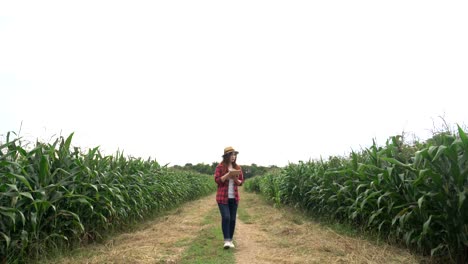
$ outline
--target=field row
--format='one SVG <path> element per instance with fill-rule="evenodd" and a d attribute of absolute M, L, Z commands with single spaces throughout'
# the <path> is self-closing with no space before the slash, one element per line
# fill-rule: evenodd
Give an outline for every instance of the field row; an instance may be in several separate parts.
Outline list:
<path fill-rule="evenodd" d="M 384 147 L 379 147 L 374 143 L 371 147 L 360 152 L 354 152 L 348 157 L 331 157 L 327 160 L 313 161 L 290 164 L 277 172 L 254 178 L 246 182 L 246 188 L 251 191 L 260 192 L 273 201 L 303 208 L 319 216 L 348 222 L 359 228 L 376 232 L 386 239 L 401 241 L 426 254 L 445 256 L 452 261 L 462 263 L 468 260 L 468 203 L 466 199 L 468 192 L 468 139 L 465 132 L 459 126 L 458 133 L 440 133 L 423 143 L 405 144 L 400 136 L 390 138 Z"/>
<path fill-rule="evenodd" d="M 12 139 L 8 133 L 6 141 L 0 148 L 0 263 L 15 263 L 38 258 L 48 252 L 97 240 L 109 231 L 122 228 L 146 217 L 175 206 L 181 203 L 213 192 L 216 187 L 211 176 L 185 171 L 171 170 L 161 166 L 155 160 L 146 160 L 124 157 L 122 153 L 111 156 L 102 156 L 98 148 L 91 149 L 84 153 L 80 149 L 71 147 L 72 134 L 67 139 L 61 138 L 50 144 L 37 142 L 34 147 L 24 146 L 18 138 Z"/>

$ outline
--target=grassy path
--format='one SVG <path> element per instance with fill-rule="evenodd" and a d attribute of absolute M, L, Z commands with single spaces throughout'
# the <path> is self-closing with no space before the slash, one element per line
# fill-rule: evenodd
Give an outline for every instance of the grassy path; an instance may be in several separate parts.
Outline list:
<path fill-rule="evenodd" d="M 219 214 L 214 195 L 190 202 L 160 218 L 142 225 L 137 231 L 119 235 L 101 245 L 95 245 L 76 250 L 69 256 L 55 260 L 55 263 L 222 263 L 238 263 L 242 264 L 261 263 L 420 263 L 426 260 L 411 254 L 405 250 L 390 246 L 384 243 L 379 244 L 361 239 L 340 234 L 329 228 L 308 220 L 300 213 L 286 208 L 274 208 L 257 195 L 241 191 L 241 202 L 239 208 L 235 238 L 236 250 L 222 250 L 222 238 Z"/>

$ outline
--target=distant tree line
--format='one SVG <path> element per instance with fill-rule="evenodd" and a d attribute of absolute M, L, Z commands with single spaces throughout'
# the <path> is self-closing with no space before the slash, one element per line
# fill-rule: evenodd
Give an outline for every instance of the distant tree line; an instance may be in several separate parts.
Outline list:
<path fill-rule="evenodd" d="M 219 162 L 213 162 L 210 166 L 210 164 L 201 163 L 193 165 L 192 163 L 187 163 L 183 166 L 177 165 L 172 166 L 172 168 L 176 169 L 193 171 L 198 172 L 203 174 L 214 175 L 215 170 Z M 258 165 L 254 163 L 250 165 L 240 165 L 244 174 L 244 177 L 247 179 L 255 176 L 262 175 L 274 169 L 278 169 L 278 166 L 272 165 L 267 167 Z"/>

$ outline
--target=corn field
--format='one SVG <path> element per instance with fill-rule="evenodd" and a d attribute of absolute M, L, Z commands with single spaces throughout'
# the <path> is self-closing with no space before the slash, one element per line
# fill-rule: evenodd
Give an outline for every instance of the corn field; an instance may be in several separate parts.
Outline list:
<path fill-rule="evenodd" d="M 332 157 L 327 161 L 313 161 L 290 164 L 280 171 L 248 180 L 245 185 L 247 190 L 259 192 L 278 204 L 287 204 L 305 209 L 321 217 L 330 218 L 349 223 L 359 228 L 376 232 L 383 238 L 400 241 L 422 253 L 444 258 L 452 262 L 466 263 L 468 255 L 468 205 L 466 198 L 468 191 L 468 139 L 466 133 L 458 126 L 458 133 L 441 132 L 425 142 L 411 145 L 405 144 L 400 136 L 390 138 L 384 147 L 378 147 L 375 143 L 370 147 L 358 153 L 354 152 L 348 158 Z"/>
<path fill-rule="evenodd" d="M 184 201 L 191 200 L 214 191 L 216 187 L 211 176 L 188 172 L 174 171 L 159 165 L 156 161 L 124 157 L 122 153 L 111 156 L 103 156 L 98 148 L 90 149 L 83 154 L 79 148 L 71 147 L 72 134 L 67 138 L 59 138 L 52 144 L 36 142 L 33 148 L 23 145 L 20 138 L 11 139 L 11 133 L 7 133 L 6 142 L 0 143 L 0 263 L 19 263 L 35 259 L 51 250 L 59 250 L 79 244 L 86 243 L 100 239 L 108 231 L 112 231 L 179 204 Z"/>

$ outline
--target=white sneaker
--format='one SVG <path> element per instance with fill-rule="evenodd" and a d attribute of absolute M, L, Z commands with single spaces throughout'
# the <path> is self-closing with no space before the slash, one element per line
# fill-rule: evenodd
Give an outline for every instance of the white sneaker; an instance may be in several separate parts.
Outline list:
<path fill-rule="evenodd" d="M 229 249 L 230 247 L 230 242 L 224 242 L 224 249 Z"/>
<path fill-rule="evenodd" d="M 235 248 L 235 246 L 232 241 L 230 242 L 229 243 L 229 247 L 231 248 Z"/>

